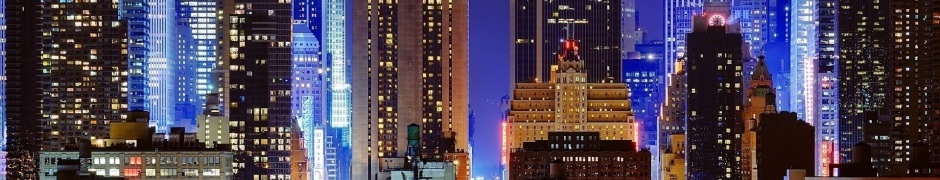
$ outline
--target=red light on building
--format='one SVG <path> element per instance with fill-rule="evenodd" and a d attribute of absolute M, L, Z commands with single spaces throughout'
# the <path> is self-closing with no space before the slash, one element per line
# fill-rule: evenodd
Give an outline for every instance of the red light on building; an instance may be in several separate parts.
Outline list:
<path fill-rule="evenodd" d="M 507 124 L 508 123 L 504 122 L 501 125 L 501 162 L 504 166 L 508 164 L 507 135 Z"/>

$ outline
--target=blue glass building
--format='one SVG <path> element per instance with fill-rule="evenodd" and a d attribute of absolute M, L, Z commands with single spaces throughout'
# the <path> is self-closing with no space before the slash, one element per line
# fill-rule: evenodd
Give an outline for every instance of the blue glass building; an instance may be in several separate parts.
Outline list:
<path fill-rule="evenodd" d="M 657 118 L 659 114 L 662 101 L 663 86 L 665 85 L 663 70 L 664 45 L 659 41 L 655 43 L 643 44 L 636 44 L 637 52 L 630 52 L 622 62 L 623 70 L 623 82 L 629 86 L 631 94 L 631 101 L 637 122 L 639 122 L 639 146 L 644 148 L 656 145 Z"/>

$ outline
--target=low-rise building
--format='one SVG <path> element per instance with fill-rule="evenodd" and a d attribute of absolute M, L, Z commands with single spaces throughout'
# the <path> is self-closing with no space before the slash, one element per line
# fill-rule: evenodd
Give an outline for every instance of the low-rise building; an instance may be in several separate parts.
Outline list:
<path fill-rule="evenodd" d="M 548 132 L 547 140 L 539 140 L 532 142 L 525 142 L 522 148 L 513 149 L 510 157 L 509 180 L 518 180 L 550 178 L 550 163 L 557 160 L 565 162 L 567 173 L 567 179 L 574 180 L 586 179 L 597 180 L 613 179 L 620 180 L 636 180 L 651 179 L 651 154 L 647 151 L 636 151 L 634 143 L 628 140 L 602 140 L 599 132 Z"/>

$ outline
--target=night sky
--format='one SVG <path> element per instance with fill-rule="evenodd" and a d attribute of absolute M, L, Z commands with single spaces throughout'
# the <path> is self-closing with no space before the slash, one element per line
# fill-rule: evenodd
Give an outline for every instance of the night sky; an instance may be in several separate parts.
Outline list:
<path fill-rule="evenodd" d="M 497 172 L 500 151 L 499 122 L 503 119 L 499 104 L 502 97 L 508 95 L 510 90 L 509 51 L 510 40 L 509 35 L 509 0 L 471 0 L 470 5 L 470 106 L 476 116 L 474 152 L 474 175 L 490 175 Z M 647 30 L 647 37 L 651 40 L 662 40 L 663 36 L 664 2 L 660 0 L 636 0 L 641 29 Z"/>

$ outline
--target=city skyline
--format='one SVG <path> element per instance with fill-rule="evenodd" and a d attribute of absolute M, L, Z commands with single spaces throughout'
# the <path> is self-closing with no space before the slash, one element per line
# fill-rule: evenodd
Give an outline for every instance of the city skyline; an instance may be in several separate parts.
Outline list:
<path fill-rule="evenodd" d="M 550 0 L 432 0 L 410 1 L 380 0 L 76 0 L 46 1 L 0 0 L 0 162 L 2 179 L 48 179 L 76 164 L 78 176 L 189 176 L 203 174 L 239 179 L 493 179 L 567 178 L 686 179 L 751 179 L 797 175 L 799 171 L 783 169 L 787 165 L 799 166 L 807 176 L 940 177 L 940 54 L 940 2 L 919 0 Z M 166 143 L 197 147 L 230 164 L 232 170 L 102 169 L 107 164 L 135 163 L 134 156 L 102 162 L 74 149 L 98 151 L 118 147 L 150 152 Z M 612 168 L 627 171 L 596 172 L 588 162 L 615 163 L 594 169 Z M 220 163 L 192 156 L 172 163 Z M 791 137 L 774 127 L 796 131 L 793 142 L 777 142 Z M 766 148 L 792 145 L 800 147 L 792 152 Z M 52 154 L 65 161 L 40 157 Z M 606 141 L 618 146 L 595 145 Z"/>

